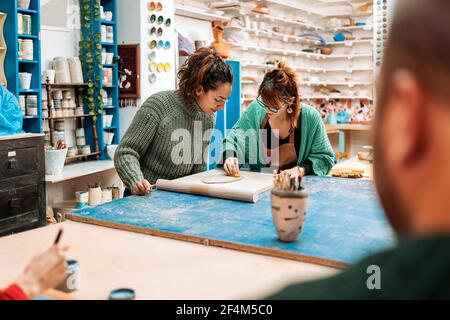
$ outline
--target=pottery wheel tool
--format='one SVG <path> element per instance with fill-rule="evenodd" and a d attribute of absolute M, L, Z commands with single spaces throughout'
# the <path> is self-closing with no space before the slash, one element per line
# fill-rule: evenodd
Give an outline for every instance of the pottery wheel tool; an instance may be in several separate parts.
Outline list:
<path fill-rule="evenodd" d="M 232 183 L 238 181 L 242 179 L 242 177 L 238 177 L 223 175 L 213 175 L 215 176 L 206 177 L 202 179 L 202 182 L 206 184 L 215 184 Z"/>

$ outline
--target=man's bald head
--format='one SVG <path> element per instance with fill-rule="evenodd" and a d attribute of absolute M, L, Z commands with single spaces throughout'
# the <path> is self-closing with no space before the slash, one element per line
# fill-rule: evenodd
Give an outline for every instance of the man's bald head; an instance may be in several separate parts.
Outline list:
<path fill-rule="evenodd" d="M 382 68 L 375 124 L 375 178 L 378 191 L 389 220 L 399 234 L 407 233 L 418 234 L 450 231 L 450 62 L 450 0 L 401 0 L 398 5 L 387 44 Z"/>

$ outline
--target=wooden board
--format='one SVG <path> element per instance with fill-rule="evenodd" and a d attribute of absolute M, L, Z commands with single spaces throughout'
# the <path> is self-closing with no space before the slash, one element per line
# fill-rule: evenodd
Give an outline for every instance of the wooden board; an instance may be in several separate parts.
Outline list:
<path fill-rule="evenodd" d="M 372 182 L 367 180 L 352 180 L 324 177 L 307 177 L 304 182 L 309 192 L 309 205 L 307 218 L 299 242 L 283 243 L 278 240 L 272 220 L 270 198 L 269 192 L 263 193 L 258 203 L 250 203 L 212 198 L 157 190 L 148 196 L 124 198 L 92 208 L 80 209 L 67 216 L 71 220 L 131 231 L 198 243 L 307 262 L 334 267 L 345 267 L 372 253 L 393 246 L 395 238 L 379 204 Z"/>
<path fill-rule="evenodd" d="M 249 202 L 257 202 L 261 193 L 271 189 L 273 185 L 273 176 L 270 174 L 245 171 L 240 171 L 241 179 L 231 183 L 209 184 L 204 182 L 207 177 L 225 176 L 224 170 L 214 169 L 212 170 L 203 172 L 193 175 L 173 180 L 165 180 L 161 179 L 157 180 L 156 185 L 157 189 L 184 193 L 201 195 L 225 199 L 235 200 Z"/>

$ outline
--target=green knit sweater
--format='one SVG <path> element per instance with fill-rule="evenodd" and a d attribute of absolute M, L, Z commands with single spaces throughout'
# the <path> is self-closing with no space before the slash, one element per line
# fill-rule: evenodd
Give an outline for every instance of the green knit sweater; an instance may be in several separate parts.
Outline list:
<path fill-rule="evenodd" d="M 180 91 L 165 91 L 153 95 L 148 98 L 137 113 L 122 140 L 115 153 L 114 162 L 117 171 L 124 184 L 131 188 L 139 181 L 145 178 L 153 185 L 159 178 L 171 180 L 206 170 L 203 154 L 209 145 L 210 137 L 202 136 L 206 130 L 213 129 L 215 124 L 215 115 L 206 115 L 196 103 L 186 105 Z M 174 161 L 171 154 L 182 155 Z"/>
<path fill-rule="evenodd" d="M 335 156 L 327 135 L 325 127 L 318 111 L 314 108 L 302 103 L 301 126 L 301 136 L 300 151 L 298 155 L 297 166 L 309 159 L 312 162 L 313 170 L 316 175 L 326 175 L 331 169 L 335 161 Z M 243 133 L 250 129 L 259 129 L 266 113 L 255 100 L 250 105 L 239 120 L 230 131 L 223 143 L 223 150 L 227 152 L 234 152 L 237 156 L 241 164 L 249 165 L 252 170 L 259 170 L 265 166 L 260 159 L 263 159 L 259 136 L 251 138 Z M 245 159 L 245 164 L 241 161 Z"/>

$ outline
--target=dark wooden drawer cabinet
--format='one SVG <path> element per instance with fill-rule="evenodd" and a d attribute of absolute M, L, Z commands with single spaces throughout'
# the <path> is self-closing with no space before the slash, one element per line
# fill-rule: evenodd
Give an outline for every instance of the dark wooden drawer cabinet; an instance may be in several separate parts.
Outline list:
<path fill-rule="evenodd" d="M 45 169 L 44 146 L 44 139 L 43 135 L 38 135 L 23 135 L 4 137 L 0 137 L 0 236 L 6 235 L 45 225 L 46 221 L 45 214 Z"/>

